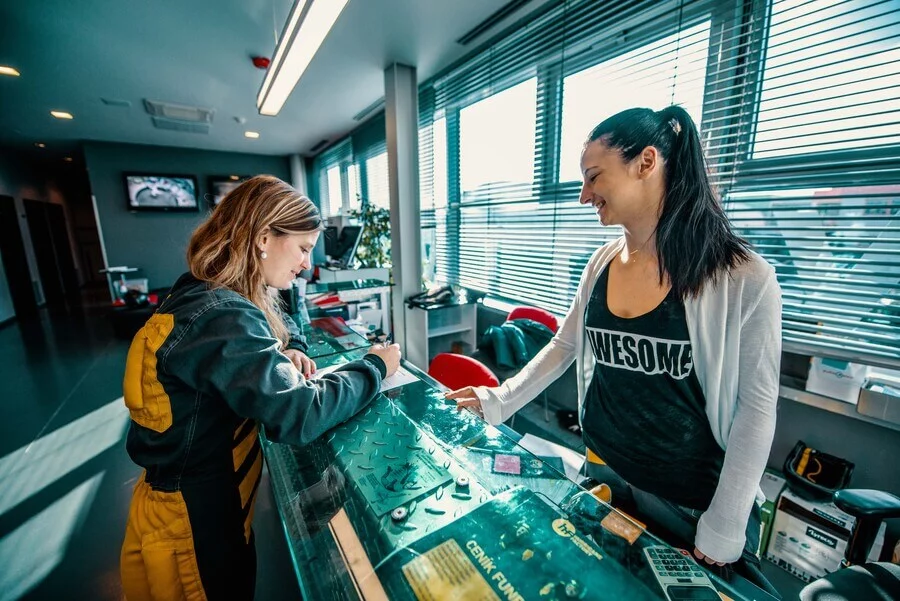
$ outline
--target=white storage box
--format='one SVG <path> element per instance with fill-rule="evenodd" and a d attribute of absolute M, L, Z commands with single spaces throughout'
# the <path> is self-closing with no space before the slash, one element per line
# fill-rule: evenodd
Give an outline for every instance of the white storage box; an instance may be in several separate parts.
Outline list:
<path fill-rule="evenodd" d="M 810 369 L 806 387 L 807 391 L 854 404 L 858 401 L 860 390 L 866 380 L 869 368 L 868 366 L 833 359 L 813 357 L 810 364 Z"/>

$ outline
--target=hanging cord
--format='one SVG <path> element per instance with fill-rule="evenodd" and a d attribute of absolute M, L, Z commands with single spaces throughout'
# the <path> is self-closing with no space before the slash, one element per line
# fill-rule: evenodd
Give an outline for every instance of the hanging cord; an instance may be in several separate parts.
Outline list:
<path fill-rule="evenodd" d="M 677 86 L 678 69 L 680 53 L 680 46 L 682 39 L 682 34 L 684 10 L 684 0 L 679 3 L 678 32 L 678 37 L 676 42 L 675 65 L 673 75 L 672 91 L 671 92 L 670 105 L 675 105 L 675 94 Z"/>

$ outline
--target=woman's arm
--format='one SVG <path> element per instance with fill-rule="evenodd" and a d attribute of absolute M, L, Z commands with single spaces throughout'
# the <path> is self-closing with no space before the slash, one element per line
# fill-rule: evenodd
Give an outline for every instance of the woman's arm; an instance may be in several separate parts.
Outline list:
<path fill-rule="evenodd" d="M 709 507 L 699 520 L 695 543 L 700 552 L 716 561 L 729 563 L 738 560 L 744 547 L 746 526 L 762 474 L 766 466 L 774 434 L 781 352 L 781 293 L 773 272 L 769 272 L 756 303 L 747 313 L 740 330 L 740 355 L 738 369 L 738 392 L 735 415 L 728 441 L 723 466 L 716 491 Z"/>
<path fill-rule="evenodd" d="M 336 371 L 315 380 L 305 380 L 284 354 L 279 352 L 280 342 L 272 336 L 262 312 L 251 304 L 238 301 L 229 301 L 212 306 L 203 314 L 195 318 L 189 330 L 164 351 L 161 362 L 164 370 L 180 379 L 189 386 L 213 397 L 223 399 L 238 415 L 258 420 L 266 426 L 267 434 L 272 440 L 300 445 L 309 443 L 328 430 L 352 417 L 377 395 L 386 370 L 384 362 L 374 355 L 346 364 Z"/>
<path fill-rule="evenodd" d="M 467 395 L 474 394 L 483 411 L 485 420 L 492 425 L 496 425 L 508 419 L 537 396 L 564 373 L 576 358 L 577 342 L 580 331 L 583 327 L 582 318 L 584 312 L 583 297 L 586 288 L 589 295 L 593 280 L 591 276 L 605 246 L 595 252 L 582 273 L 581 279 L 572 303 L 557 333 L 545 347 L 514 376 L 498 387 L 493 388 L 481 387 L 473 388 Z M 453 396 L 459 399 L 471 398 L 470 404 L 477 404 L 470 396 Z"/>
<path fill-rule="evenodd" d="M 302 335 L 298 326 L 291 316 L 279 306 L 279 313 L 288 330 L 290 337 L 288 342 L 285 348 L 297 350 L 306 353 L 308 349 L 308 345 L 305 336 Z"/>

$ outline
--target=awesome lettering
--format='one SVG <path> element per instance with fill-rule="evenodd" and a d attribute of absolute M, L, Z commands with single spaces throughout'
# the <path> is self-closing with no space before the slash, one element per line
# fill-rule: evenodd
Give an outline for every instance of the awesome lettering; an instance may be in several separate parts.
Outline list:
<path fill-rule="evenodd" d="M 587 327 L 594 348 L 597 362 L 602 365 L 639 372 L 649 375 L 666 374 L 678 380 L 685 378 L 691 373 L 693 366 L 692 352 L 689 341 L 676 341 Z"/>

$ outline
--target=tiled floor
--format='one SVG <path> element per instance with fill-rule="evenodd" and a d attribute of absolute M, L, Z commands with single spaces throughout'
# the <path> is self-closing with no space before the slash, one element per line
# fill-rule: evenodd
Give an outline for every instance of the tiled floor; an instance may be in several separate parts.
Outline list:
<path fill-rule="evenodd" d="M 118 559 L 132 488 L 140 471 L 125 454 L 124 439 L 129 421 L 122 400 L 122 379 L 128 342 L 115 339 L 100 310 L 72 314 L 50 314 L 43 312 L 39 319 L 26 323 L 15 322 L 0 328 L 0 601 L 51 599 L 85 599 L 111 601 L 123 599 L 118 570 Z M 266 479 L 261 485 L 254 524 L 258 551 L 257 600 L 297 599 L 301 596 L 292 570 L 289 554 Z"/>

